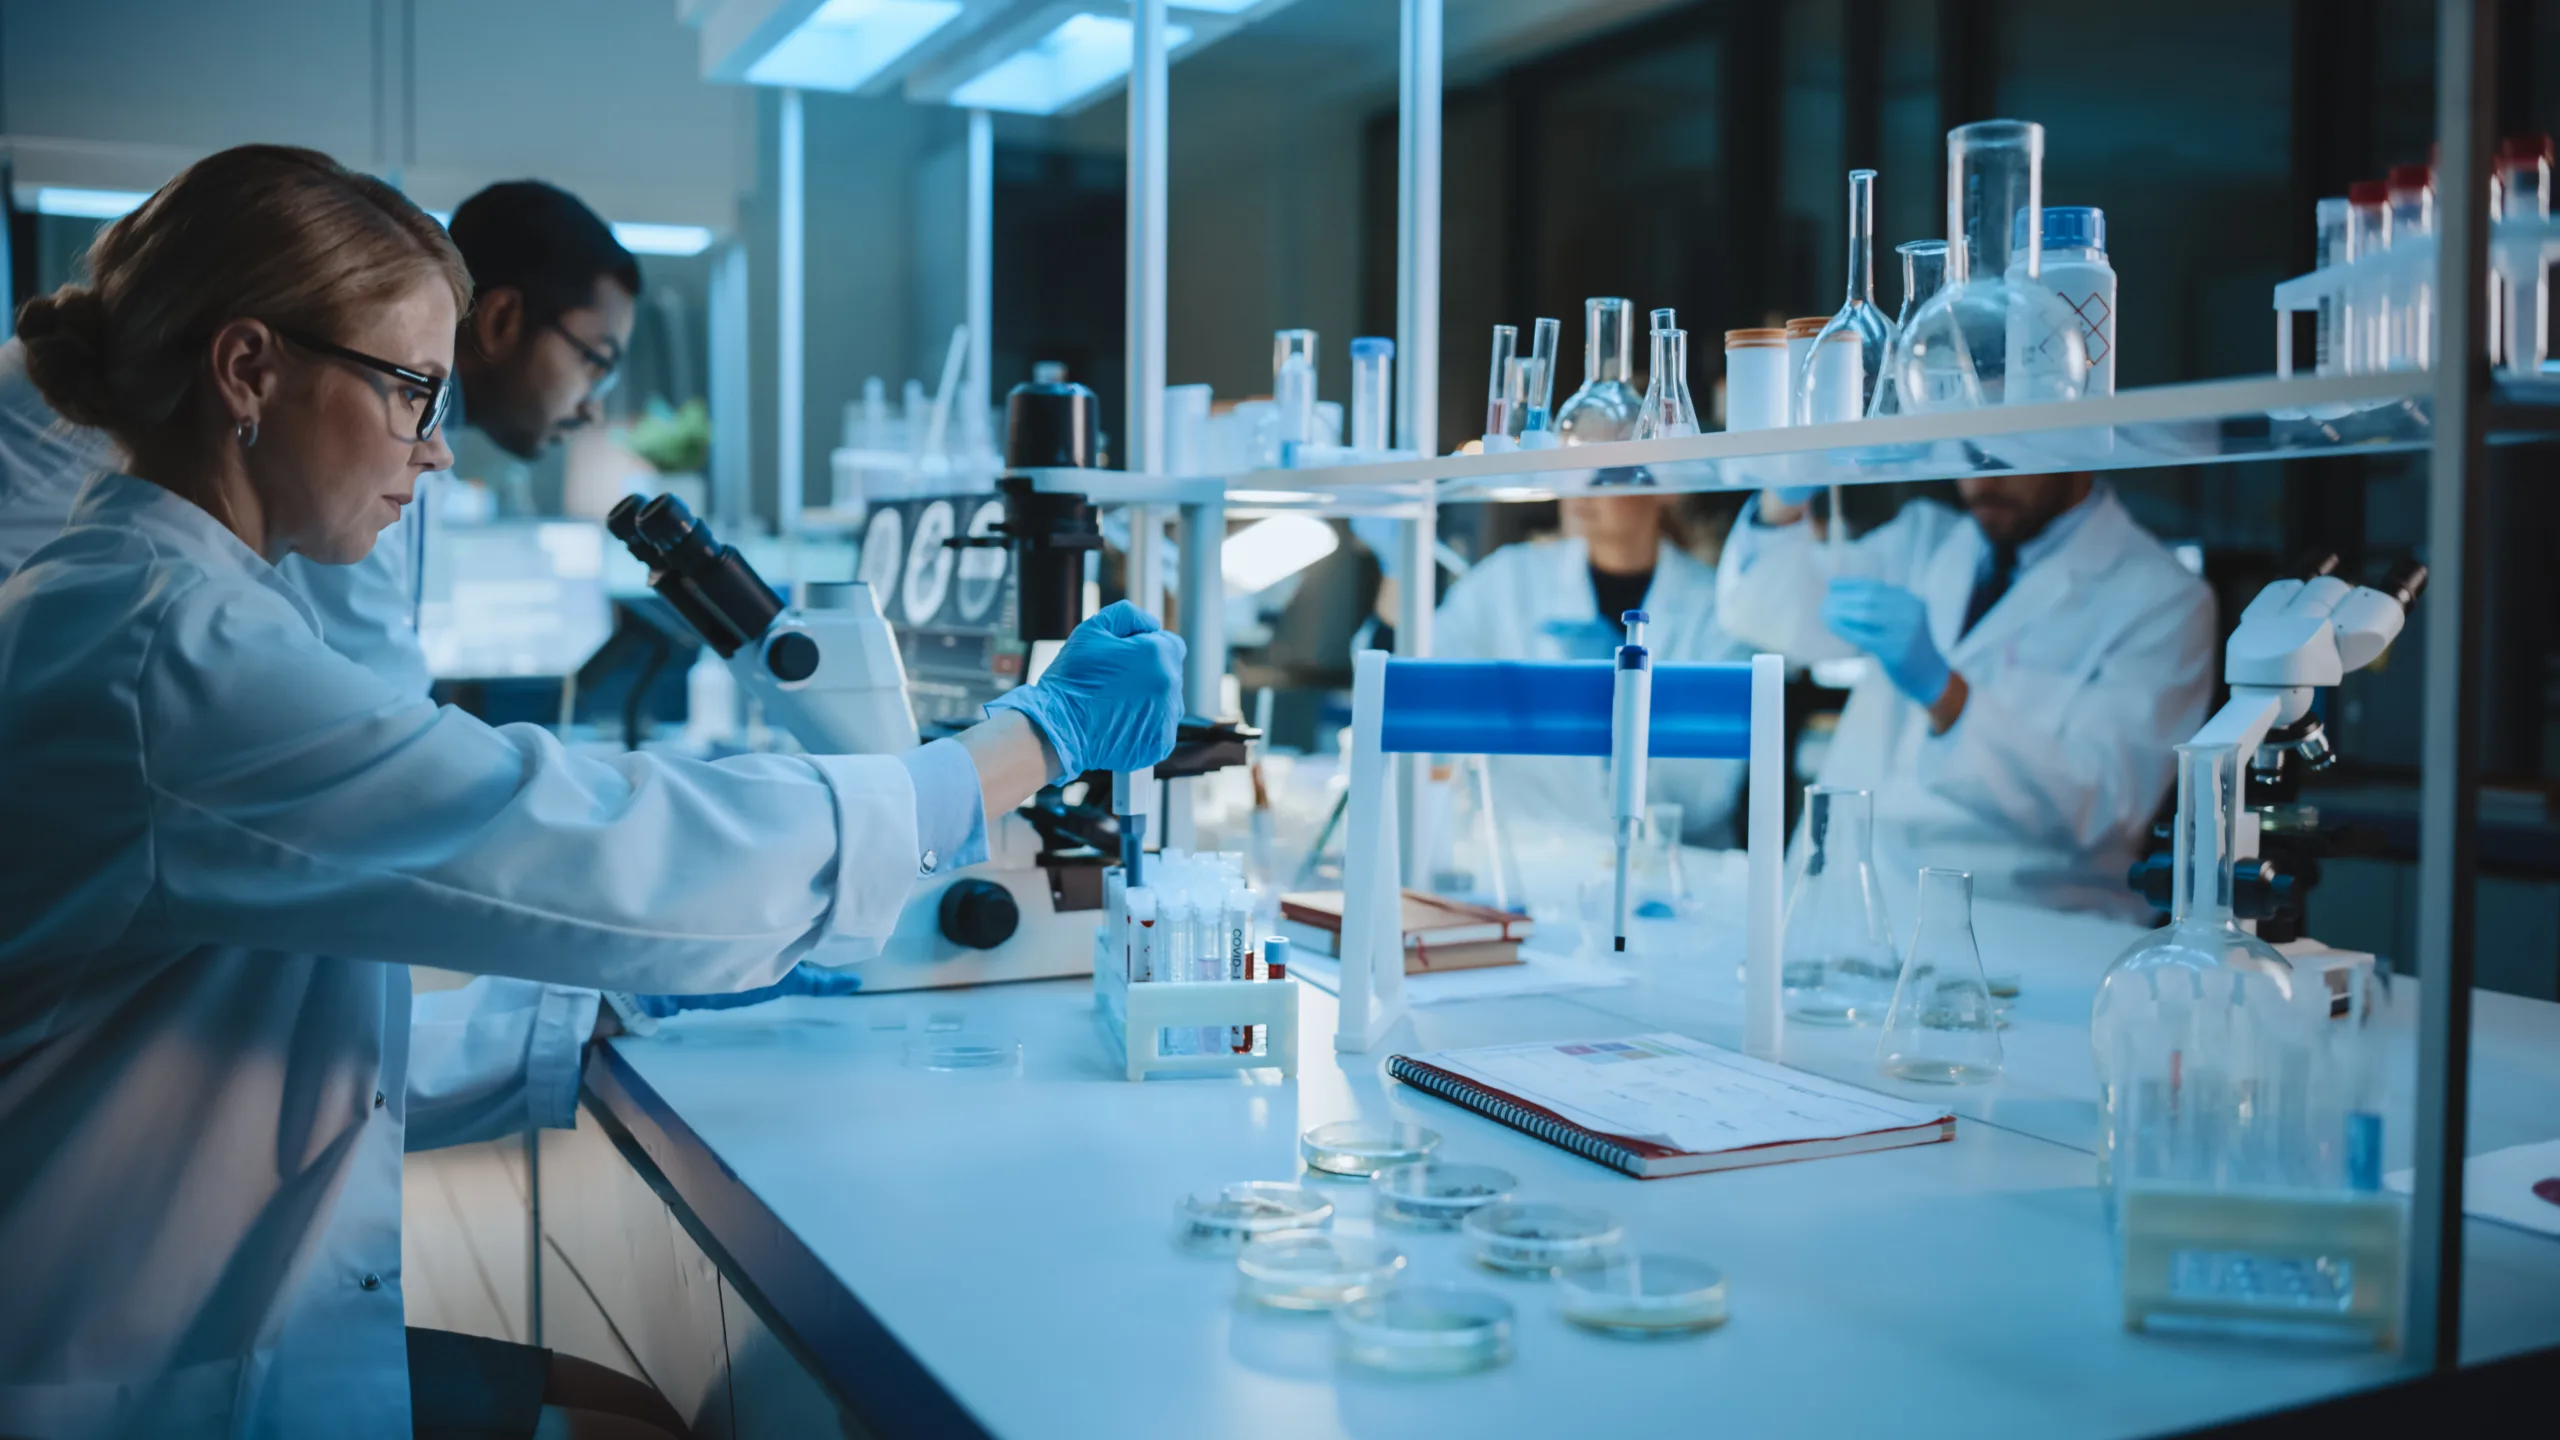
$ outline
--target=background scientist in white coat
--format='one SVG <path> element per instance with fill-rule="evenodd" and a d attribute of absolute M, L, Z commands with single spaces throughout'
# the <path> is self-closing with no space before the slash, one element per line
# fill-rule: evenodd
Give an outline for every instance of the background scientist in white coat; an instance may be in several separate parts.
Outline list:
<path fill-rule="evenodd" d="M 983 854 L 985 816 L 1071 768 L 1144 766 L 1168 753 L 1179 714 L 1180 642 L 1123 605 L 1080 627 L 1039 684 L 1008 693 L 985 725 L 901 757 L 582 758 L 536 727 L 494 728 L 394 684 L 324 645 L 313 608 L 274 568 L 289 553 L 336 565 L 360 560 L 448 451 L 438 434 L 468 280 L 443 231 L 395 191 L 313 152 L 259 145 L 208 157 L 101 235 L 88 256 L 91 281 L 30 302 L 19 318 L 31 378 L 66 419 L 113 433 L 128 465 L 88 482 L 65 529 L 0 586 L 0 1155 L 0 1237 L 9 1303 L 0 1306 L 0 1435 L 409 1435 L 414 1409 L 399 1276 L 399 1177 L 412 1042 L 406 964 L 432 964 L 578 986 L 681 994 L 770 984 L 820 941 L 882 942 L 918 878 Z M 457 1132 L 523 1117 L 461 1104 L 447 1110 Z M 564 1105 L 574 1073 L 519 1094 Z"/>
<path fill-rule="evenodd" d="M 2128 515 L 2109 487 L 2086 474 L 1974 476 L 1958 481 L 1965 513 L 1923 499 L 1849 546 L 1841 575 L 1792 494 L 1765 491 L 1735 528 L 1718 571 L 1722 620 L 1734 633 L 1803 661 L 1868 653 L 1877 663 L 1854 688 L 1821 771 L 1822 782 L 1874 791 L 1879 860 L 1909 875 L 1921 864 L 1971 870 L 1979 895 L 2130 916 L 2149 913 L 2125 882 L 2173 775 L 2173 747 L 2201 725 L 2213 685 L 2214 610 L 2210 591 Z"/>
<path fill-rule="evenodd" d="M 1439 657 L 1547 661 L 1609 659 L 1624 639 L 1624 611 L 1642 608 L 1650 617 L 1649 643 L 1657 664 L 1748 660 L 1748 652 L 1717 623 L 1716 567 L 1686 551 L 1666 534 L 1665 512 L 1675 502 L 1670 495 L 1578 495 L 1560 500 L 1562 536 L 1510 544 L 1493 552 L 1451 586 L 1435 617 L 1431 652 Z M 1496 810 L 1505 825 L 1569 824 L 1602 832 L 1611 818 L 1604 758 L 1496 756 L 1492 760 Z M 1746 767 L 1735 761 L 1656 760 L 1648 771 L 1650 800 L 1681 805 L 1683 834 L 1693 844 L 1731 844 L 1730 818 Z"/>

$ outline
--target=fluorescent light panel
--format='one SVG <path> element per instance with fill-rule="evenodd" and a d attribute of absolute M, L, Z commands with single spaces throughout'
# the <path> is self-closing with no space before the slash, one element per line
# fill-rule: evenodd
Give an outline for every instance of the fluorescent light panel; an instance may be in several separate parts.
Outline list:
<path fill-rule="evenodd" d="M 1054 115 L 1126 76 L 1131 68 L 1135 27 L 1125 18 L 1082 13 L 1069 17 L 1039 40 L 1000 60 L 950 93 L 949 102 L 957 106 L 1039 115 Z M 1191 30 L 1169 22 L 1164 29 L 1168 53 L 1188 40 Z"/>
<path fill-rule="evenodd" d="M 745 77 L 752 84 L 850 92 L 871 80 L 962 12 L 961 0 L 829 0 L 747 69 Z"/>
<path fill-rule="evenodd" d="M 703 226 L 616 222 L 611 227 L 616 240 L 632 253 L 667 256 L 694 256 L 709 248 L 715 238 L 711 230 Z"/>
<path fill-rule="evenodd" d="M 1237 593 L 1257 593 L 1333 554 L 1340 540 L 1330 524 L 1308 515 L 1292 513 L 1266 517 L 1226 538 L 1221 547 L 1221 565 L 1226 588 Z"/>
<path fill-rule="evenodd" d="M 1224 15 L 1240 14 L 1259 4 L 1262 0 L 1167 0 L 1170 9 L 1199 11 Z"/>
<path fill-rule="evenodd" d="M 36 189 L 34 209 L 42 215 L 112 221 L 131 212 L 149 198 L 149 193 L 45 186 Z M 616 222 L 611 227 L 617 241 L 635 254 L 693 256 L 709 248 L 716 237 L 709 227 L 638 222 Z M 450 226 L 450 212 L 427 212 L 441 226 Z"/>
<path fill-rule="evenodd" d="M 149 192 L 137 192 L 45 186 L 37 188 L 34 207 L 38 213 L 50 216 L 104 220 L 117 219 L 137 208 L 149 198 Z"/>

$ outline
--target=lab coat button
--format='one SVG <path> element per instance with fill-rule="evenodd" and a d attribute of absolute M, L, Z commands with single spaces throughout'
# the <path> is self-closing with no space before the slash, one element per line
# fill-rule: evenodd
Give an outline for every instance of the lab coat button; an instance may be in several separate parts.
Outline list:
<path fill-rule="evenodd" d="M 368 1272 L 360 1278 L 360 1285 L 362 1289 L 369 1292 L 378 1290 L 383 1283 L 378 1273 Z"/>
<path fill-rule="evenodd" d="M 931 849 L 927 849 L 920 856 L 919 873 L 923 875 L 932 875 L 938 867 L 938 853 Z"/>

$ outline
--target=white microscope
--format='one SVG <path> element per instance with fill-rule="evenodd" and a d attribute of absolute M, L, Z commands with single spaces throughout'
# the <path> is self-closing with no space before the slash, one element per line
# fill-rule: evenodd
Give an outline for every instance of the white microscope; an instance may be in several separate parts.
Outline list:
<path fill-rule="evenodd" d="M 787 606 L 733 547 L 721 544 L 679 499 L 667 494 L 646 502 L 627 496 L 607 517 L 608 530 L 649 568 L 649 583 L 726 662 L 738 685 L 807 752 L 834 754 L 898 754 L 920 743 L 897 643 L 869 585 L 860 582 L 806 585 L 801 606 Z M 859 965 L 865 990 L 900 990 L 1088 974 L 1101 897 L 1100 856 L 1045 855 L 1042 837 L 1022 811 L 988 816 L 988 861 L 928 882 L 903 912 L 891 942 L 879 956 L 859 961 L 823 945 L 807 958 L 816 965 Z"/>
<path fill-rule="evenodd" d="M 2231 696 L 2194 736 L 2191 743 L 2229 745 L 2247 759 L 2242 802 L 2234 808 L 2234 910 L 2287 955 L 2321 965 L 2336 992 L 2345 968 L 2372 962 L 2368 954 L 2335 951 L 2301 935 L 2303 901 L 2318 872 L 2308 846 L 2287 864 L 2271 862 L 2266 841 L 2300 833 L 2311 818 L 2296 804 L 2301 774 L 2327 769 L 2336 759 L 2313 705 L 2314 695 L 2377 660 L 2403 630 L 2409 608 L 2426 586 L 2427 569 L 2412 560 L 2395 567 L 2377 587 L 2353 585 L 2333 574 L 2339 557 L 2327 554 L 2302 567 L 2301 577 L 2273 581 L 2247 606 L 2226 645 L 2224 677 Z M 2135 866 L 2130 883 L 2165 911 L 2170 895 L 2170 859 L 2156 852 Z"/>

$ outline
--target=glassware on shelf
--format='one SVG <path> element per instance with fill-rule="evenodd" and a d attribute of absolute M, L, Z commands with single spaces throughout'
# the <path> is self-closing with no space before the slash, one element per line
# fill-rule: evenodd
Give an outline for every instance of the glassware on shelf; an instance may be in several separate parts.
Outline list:
<path fill-rule="evenodd" d="M 2430 365 L 2433 335 L 2433 266 L 2419 263 L 2396 276 L 2390 311 L 2394 328 L 2386 368 L 2398 370 L 2426 369 Z M 2418 237 L 2432 237 L 2436 228 L 2432 170 L 2426 165 L 2392 166 L 2387 175 L 2386 192 L 2390 215 L 2389 243 L 2394 247 L 2405 246 Z"/>
<path fill-rule="evenodd" d="M 1586 352 L 1583 384 L 1560 406 L 1553 425 L 1563 444 L 1571 445 L 1632 439 L 1642 408 L 1642 396 L 1629 384 L 1632 360 L 1632 303 L 1624 298 L 1586 299 Z"/>
<path fill-rule="evenodd" d="M 1971 874 L 1960 870 L 1924 867 L 1919 873 L 1918 915 L 1910 953 L 1903 966 L 1878 1054 L 1879 1066 L 1894 1078 L 1931 1083 L 1975 1083 L 1996 1077 L 2003 1063 L 1999 1024 L 1971 924 Z"/>
<path fill-rule="evenodd" d="M 1883 1019 L 1893 998 L 1900 966 L 1873 860 L 1872 794 L 1862 790 L 1817 785 L 1808 787 L 1800 837 L 1803 849 L 1781 929 L 1780 954 L 1786 1011 L 1792 1019 L 1820 1025 L 1874 1024 Z"/>
<path fill-rule="evenodd" d="M 2505 296 L 2499 327 L 2502 353 L 2494 357 L 2503 368 L 2520 375 L 2538 375 L 2550 353 L 2547 312 L 2549 265 L 2538 242 L 2519 246 L 2502 244 L 2497 248 L 2495 266 Z M 2498 151 L 2496 197 L 2499 221 L 2510 227 L 2540 226 L 2550 219 L 2553 143 L 2548 134 L 2506 136 Z"/>
<path fill-rule="evenodd" d="M 2376 373 L 2389 368 L 2395 326 L 2391 310 L 2392 297 L 2387 282 L 2367 278 L 2351 285 L 2345 294 L 2346 368 L 2348 373 Z M 2353 263 L 2387 252 L 2393 243 L 2388 186 L 2379 181 L 2360 181 L 2350 184 L 2344 262 Z"/>
<path fill-rule="evenodd" d="M 1371 336 L 1352 339 L 1350 350 L 1353 378 L 1349 444 L 1365 458 L 1375 458 L 1390 448 L 1393 342 L 1392 338 Z"/>
<path fill-rule="evenodd" d="M 1275 331 L 1274 366 L 1274 394 L 1280 467 L 1286 468 L 1298 464 L 1297 449 L 1320 440 L 1317 429 L 1317 333 L 1306 328 Z"/>
<path fill-rule="evenodd" d="M 1534 324 L 1527 406 L 1524 414 L 1516 417 L 1517 433 L 1525 448 L 1545 448 L 1559 443 L 1555 433 L 1552 399 L 1555 367 L 1560 338 L 1560 321 L 1542 316 Z"/>
<path fill-rule="evenodd" d="M 1882 389 L 1886 354 L 1897 328 L 1874 301 L 1872 212 L 1876 170 L 1856 169 L 1849 171 L 1847 285 L 1845 303 L 1816 336 L 1805 371 L 1796 378 L 1795 388 L 1803 400 L 1792 422 L 1798 425 L 1859 418 L 1871 412 L 1876 392 Z M 1860 371 L 1853 398 L 1839 394 L 1845 362 L 1837 369 L 1823 366 L 1812 358 L 1826 356 L 1825 345 L 1841 331 L 1857 337 Z"/>
<path fill-rule="evenodd" d="M 2315 325 L 2315 373 L 2321 375 L 2349 373 L 2346 308 L 2343 296 L 2324 294 L 2319 301 Z M 2343 266 L 2349 258 L 2348 239 L 2351 200 L 2341 196 L 2319 198 L 2315 205 L 2315 253 L 2317 269 L 2328 270 Z"/>
<path fill-rule="evenodd" d="M 1946 266 L 1947 242 L 1941 238 L 1907 241 L 1895 247 L 1902 264 L 1903 291 L 1901 303 L 1869 412 L 1872 417 L 1903 413 L 1909 408 L 1900 401 L 1900 353 L 1912 321 L 1923 304 L 1943 286 Z"/>
<path fill-rule="evenodd" d="M 2041 214 L 2042 127 L 2034 122 L 1993 120 L 1958 127 L 1948 132 L 1948 247 L 1945 285 L 1913 317 L 1902 339 L 1899 366 L 1899 403 L 1908 412 L 1948 412 L 1994 405 L 2073 400 L 2082 395 L 2089 362 L 2074 315 L 2041 278 L 2041 226 L 2027 227 L 2024 255 L 2012 263 L 2012 225 L 2019 210 Z"/>
<path fill-rule="evenodd" d="M 1676 327 L 1676 313 L 1668 308 L 1652 311 L 1651 349 L 1648 387 L 1633 438 L 1673 438 L 1698 434 L 1697 416 L 1686 378 L 1686 332 Z"/>
<path fill-rule="evenodd" d="M 1511 325 L 1497 324 L 1493 328 L 1485 426 L 1483 433 L 1488 444 L 1497 437 L 1508 439 L 1513 433 L 1509 381 L 1510 365 L 1516 350 L 1517 328 Z"/>

